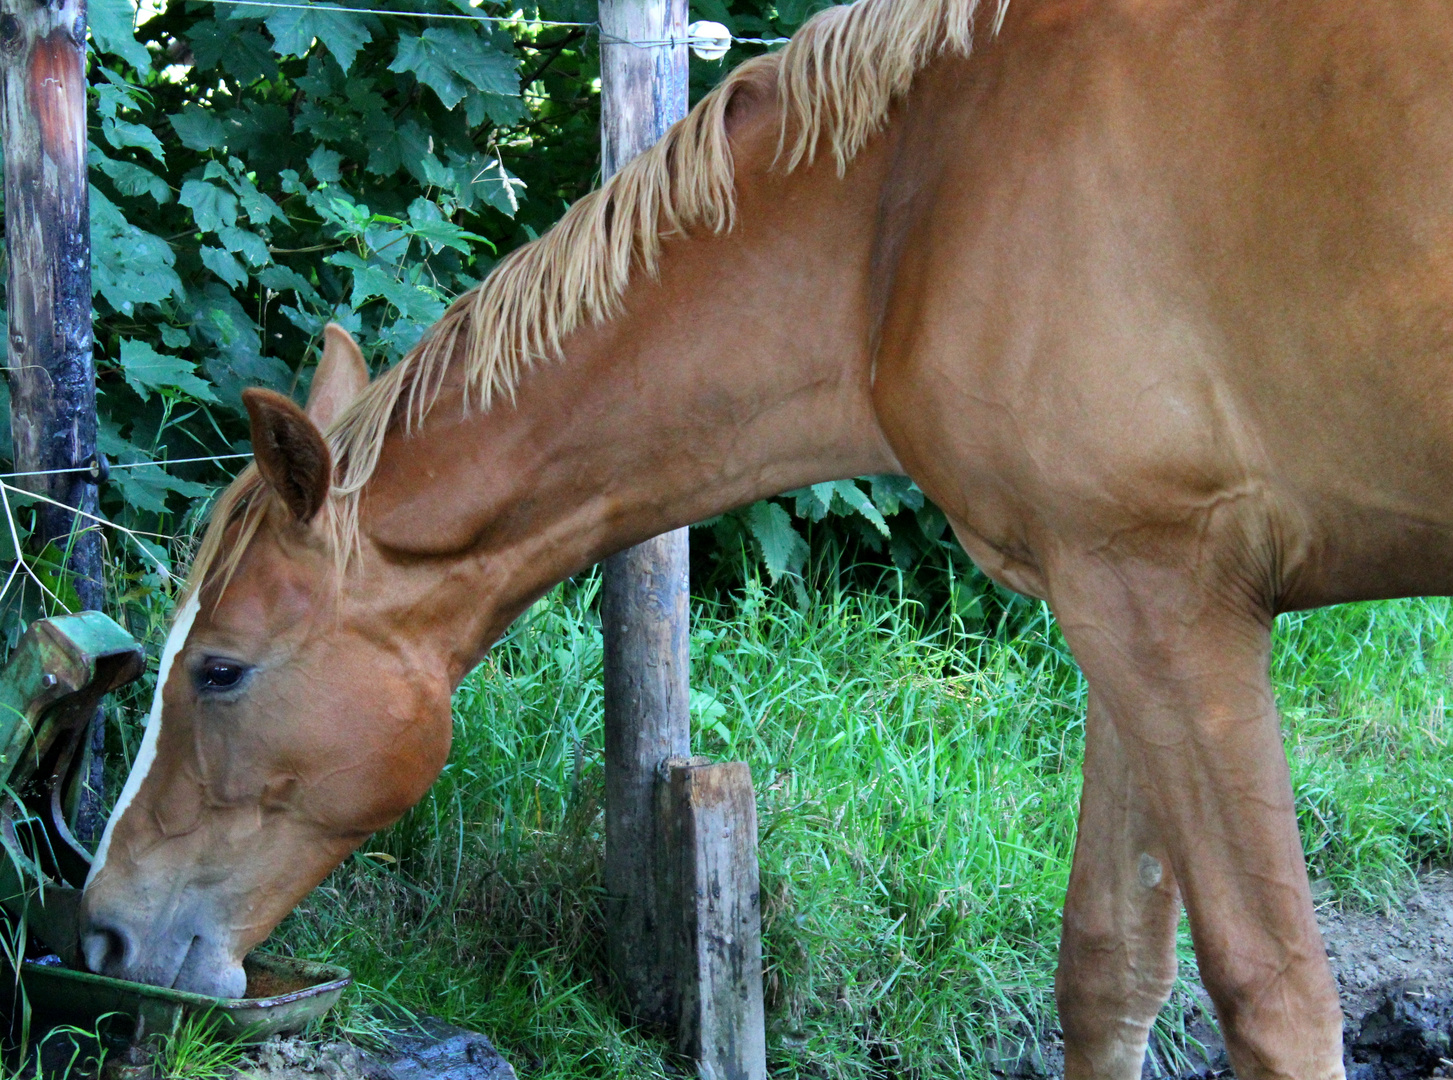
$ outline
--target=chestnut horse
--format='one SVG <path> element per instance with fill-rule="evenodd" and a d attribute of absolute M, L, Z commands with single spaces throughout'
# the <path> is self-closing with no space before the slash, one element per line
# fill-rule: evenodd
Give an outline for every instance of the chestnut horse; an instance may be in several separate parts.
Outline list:
<path fill-rule="evenodd" d="M 1315 922 L 1267 666 L 1275 613 L 1357 599 L 1448 592 L 1453 584 L 1453 6 L 1446 0 L 1025 0 L 976 14 L 974 0 L 866 0 L 816 17 L 781 54 L 743 65 L 653 148 L 459 301 L 411 356 L 371 385 L 352 340 L 332 328 L 306 412 L 276 393 L 248 392 L 256 465 L 221 500 L 161 664 L 157 695 L 138 760 L 106 830 L 83 901 L 84 955 L 92 970 L 217 994 L 242 990 L 240 959 L 348 852 L 419 799 L 447 758 L 451 691 L 520 612 L 552 584 L 630 543 L 786 489 L 857 474 L 906 472 L 944 509 L 965 549 L 994 581 L 1049 602 L 1090 684 L 1084 788 L 1056 982 L 1070 1076 L 1138 1077 L 1150 1023 L 1171 989 L 1180 905 L 1240 1077 L 1341 1076 L 1339 1002 Z"/>

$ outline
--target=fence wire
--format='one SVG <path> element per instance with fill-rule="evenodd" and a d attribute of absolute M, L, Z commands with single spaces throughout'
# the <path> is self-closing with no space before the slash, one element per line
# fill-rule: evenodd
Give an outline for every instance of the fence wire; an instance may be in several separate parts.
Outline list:
<path fill-rule="evenodd" d="M 603 32 L 598 21 L 569 21 L 533 19 L 518 13 L 500 16 L 447 12 L 425 12 L 396 9 L 352 7 L 323 3 L 291 3 L 284 0 L 199 0 L 204 3 L 241 9 L 259 8 L 397 16 L 426 19 L 453 20 L 537 28 L 565 28 L 584 29 L 597 33 L 602 44 L 629 45 L 640 48 L 651 48 L 681 45 L 704 50 L 719 50 L 724 39 L 736 44 L 760 45 L 769 47 L 789 43 L 790 37 L 765 38 L 739 36 L 728 32 L 726 39 L 719 35 L 704 36 L 668 37 L 657 39 L 627 39 Z"/>

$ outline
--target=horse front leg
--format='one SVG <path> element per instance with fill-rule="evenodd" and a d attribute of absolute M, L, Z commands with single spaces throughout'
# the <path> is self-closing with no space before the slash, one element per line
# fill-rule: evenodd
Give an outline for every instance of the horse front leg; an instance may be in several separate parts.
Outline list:
<path fill-rule="evenodd" d="M 1175 936 L 1181 902 L 1160 830 L 1148 810 L 1152 800 L 1144 785 L 1135 778 L 1114 724 L 1098 694 L 1091 690 L 1088 712 L 1083 787 L 1073 863 L 1065 907 L 1055 992 L 1065 1041 L 1067 1079 L 1139 1080 L 1152 1023 L 1169 994 L 1176 974 Z"/>
<path fill-rule="evenodd" d="M 1098 830 L 1076 848 L 1095 855 L 1088 873 L 1085 892 L 1102 879 L 1125 900 L 1142 865 L 1155 872 L 1132 848 L 1137 841 L 1174 881 L 1185 903 L 1202 979 L 1216 1007 L 1233 1066 L 1240 1079 L 1338 1080 L 1343 1076 L 1340 1005 L 1314 914 L 1294 809 L 1293 795 L 1269 679 L 1270 617 L 1247 600 L 1250 590 L 1219 582 L 1192 557 L 1178 567 L 1159 560 L 1115 560 L 1100 551 L 1060 575 L 1051 591 L 1062 628 L 1108 718 L 1132 783 L 1119 776 L 1111 755 L 1107 777 L 1096 777 L 1086 790 L 1119 789 L 1138 802 L 1127 818 L 1087 813 L 1084 826 Z M 1166 897 L 1118 909 L 1147 912 L 1122 924 L 1145 938 L 1153 967 L 1138 978 L 1156 987 L 1166 970 L 1164 954 L 1155 951 L 1156 935 L 1170 934 Z M 1117 1004 L 1094 1010 L 1107 1030 L 1135 1031 L 1149 998 L 1127 989 Z M 1096 980 L 1074 944 L 1060 993 L 1073 1002 L 1095 999 Z M 1070 907 L 1094 912 L 1118 901 L 1072 891 Z M 1104 732 L 1092 744 L 1087 770 L 1106 762 Z M 1072 910 L 1066 936 L 1074 943 L 1081 915 Z M 1106 924 L 1103 917 L 1092 923 L 1091 940 Z"/>

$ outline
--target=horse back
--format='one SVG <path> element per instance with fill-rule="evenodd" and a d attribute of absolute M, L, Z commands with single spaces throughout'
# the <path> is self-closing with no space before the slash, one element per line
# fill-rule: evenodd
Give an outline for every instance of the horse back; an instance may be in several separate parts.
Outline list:
<path fill-rule="evenodd" d="M 1446 3 L 1064 3 L 1016 2 L 1001 34 L 967 59 L 942 60 L 921 76 L 892 129 L 894 163 L 882 195 L 873 287 L 877 328 L 875 402 L 885 432 L 908 472 L 945 508 L 974 556 L 1012 585 L 1045 595 L 1047 570 L 1064 549 L 1122 551 L 1137 559 L 1212 562 L 1274 609 L 1453 588 L 1453 6 Z"/>

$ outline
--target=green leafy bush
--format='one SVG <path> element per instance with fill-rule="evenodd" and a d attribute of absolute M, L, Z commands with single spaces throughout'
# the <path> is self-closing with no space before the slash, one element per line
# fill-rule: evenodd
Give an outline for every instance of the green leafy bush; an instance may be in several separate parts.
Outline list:
<path fill-rule="evenodd" d="M 214 494 L 250 448 L 239 393 L 250 384 L 305 395 L 324 323 L 334 319 L 355 334 L 376 373 L 398 360 L 458 294 L 484 278 L 500 254 L 540 234 L 599 178 L 598 42 L 588 27 L 542 25 L 593 21 L 596 6 L 586 0 L 552 0 L 525 9 L 459 0 L 410 0 L 419 16 L 361 12 L 319 1 L 308 10 L 260 4 L 173 0 L 135 26 L 130 0 L 93 0 L 90 146 L 94 301 L 101 451 L 121 466 L 103 491 L 103 513 L 135 534 L 109 537 L 113 593 L 134 603 L 166 603 L 171 588 L 162 570 L 185 562 Z M 723 516 L 696 533 L 698 588 L 717 592 L 736 588 L 759 566 L 801 598 L 812 582 L 847 571 L 872 585 L 887 563 L 910 576 L 909 593 L 998 617 L 1005 612 L 953 544 L 941 514 L 901 477 L 824 483 Z M 748 37 L 787 35 L 823 4 L 703 0 L 696 12 Z M 50 602 L 37 587 L 7 595 L 6 629 L 12 635 Z M 693 94 L 700 94 L 758 45 L 734 48 L 725 63 L 693 62 Z M 24 511 L 16 515 L 17 536 L 26 534 Z"/>

